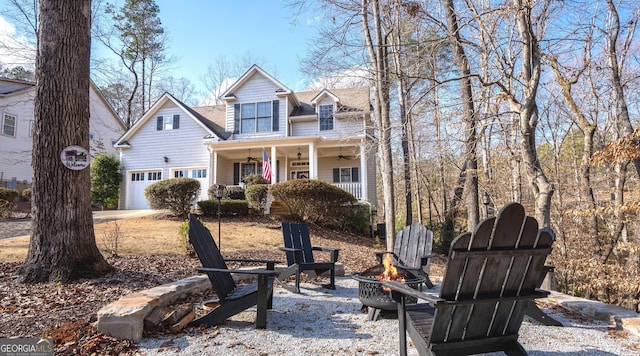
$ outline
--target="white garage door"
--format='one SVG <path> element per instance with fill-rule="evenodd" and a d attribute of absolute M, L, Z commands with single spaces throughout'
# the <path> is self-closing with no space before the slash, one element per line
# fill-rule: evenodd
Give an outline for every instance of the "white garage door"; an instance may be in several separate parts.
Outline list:
<path fill-rule="evenodd" d="M 127 176 L 127 200 L 126 209 L 150 209 L 145 197 L 144 192 L 146 187 L 162 179 L 161 175 L 161 171 L 141 171 L 137 172 L 129 172 Z"/>
<path fill-rule="evenodd" d="M 203 200 L 209 200 L 208 193 L 209 181 L 207 175 L 207 168 L 198 167 L 196 168 L 176 169 L 171 172 L 173 178 L 182 177 L 192 178 L 198 180 L 200 183 L 200 195 L 197 199 L 198 201 Z"/>

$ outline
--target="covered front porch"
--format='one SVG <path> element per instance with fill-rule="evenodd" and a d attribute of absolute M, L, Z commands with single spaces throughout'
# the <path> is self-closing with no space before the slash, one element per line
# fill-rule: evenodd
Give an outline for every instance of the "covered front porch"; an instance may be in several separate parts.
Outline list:
<path fill-rule="evenodd" d="M 375 162 L 374 157 L 367 154 L 367 149 L 361 140 L 327 140 L 316 137 L 304 138 L 233 142 L 215 142 L 208 145 L 211 156 L 210 179 L 210 185 L 216 185 L 221 184 L 226 186 L 243 185 L 243 177 L 255 174 L 261 175 L 266 168 L 263 157 L 264 153 L 268 158 L 272 184 L 289 180 L 306 178 L 323 180 L 336 186 L 354 195 L 357 199 L 368 201 L 371 197 L 369 182 L 371 172 L 370 165 Z"/>

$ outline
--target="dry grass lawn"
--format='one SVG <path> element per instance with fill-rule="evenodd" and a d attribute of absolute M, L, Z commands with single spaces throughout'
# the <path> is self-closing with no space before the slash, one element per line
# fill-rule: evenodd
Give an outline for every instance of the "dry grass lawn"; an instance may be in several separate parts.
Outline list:
<path fill-rule="evenodd" d="M 113 245 L 114 239 L 109 236 L 119 236 L 117 254 L 122 255 L 128 255 L 143 254 L 141 255 L 184 253 L 184 248 L 181 242 L 180 233 L 180 228 L 182 221 L 164 216 L 150 216 L 145 217 L 98 224 L 94 226 L 96 242 L 103 254 L 110 254 L 109 247 Z M 282 237 L 279 222 L 268 219 L 247 219 L 223 219 L 221 225 L 221 249 L 227 254 L 241 253 L 243 251 L 261 249 L 273 250 L 282 245 Z M 18 239 L 0 240 L 0 262 L 21 262 L 26 258 L 29 242 L 29 237 L 25 236 Z M 206 226 L 212 231 L 217 243 L 218 227 L 217 220 L 213 221 L 205 221 Z"/>

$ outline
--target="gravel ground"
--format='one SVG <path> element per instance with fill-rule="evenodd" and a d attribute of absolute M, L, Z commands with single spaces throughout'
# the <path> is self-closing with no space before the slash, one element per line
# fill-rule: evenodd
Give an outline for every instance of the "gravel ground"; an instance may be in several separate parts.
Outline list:
<path fill-rule="evenodd" d="M 372 355 L 397 355 L 399 351 L 398 340 L 398 322 L 395 317 L 385 316 L 374 322 L 368 321 L 367 314 L 361 311 L 361 304 L 357 296 L 357 282 L 349 277 L 337 278 L 337 289 L 331 292 L 306 283 L 301 294 L 294 294 L 276 287 L 273 308 L 268 315 L 267 330 L 254 329 L 255 309 L 240 314 L 218 327 L 199 329 L 178 335 L 143 339 L 138 345 L 140 353 L 146 355 Z M 564 324 L 563 328 L 546 326 L 526 317 L 521 328 L 519 340 L 530 355 L 640 355 L 640 338 L 614 329 L 612 325 L 579 317 L 573 318 L 569 315 L 542 308 L 550 315 Z M 410 344 L 409 355 L 417 355 L 416 349 Z M 438 293 L 437 286 L 430 292 Z"/>

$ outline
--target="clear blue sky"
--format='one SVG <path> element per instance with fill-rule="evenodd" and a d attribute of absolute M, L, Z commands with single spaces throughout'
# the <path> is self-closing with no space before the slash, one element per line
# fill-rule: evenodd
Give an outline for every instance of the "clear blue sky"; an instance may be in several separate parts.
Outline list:
<path fill-rule="evenodd" d="M 302 90 L 303 79 L 298 70 L 300 61 L 315 36 L 316 30 L 305 20 L 298 21 L 293 27 L 291 10 L 286 6 L 285 0 L 154 0 L 160 9 L 160 18 L 163 26 L 169 37 L 168 54 L 177 58 L 173 74 L 175 78 L 186 77 L 204 93 L 205 89 L 201 79 L 207 71 L 207 66 L 222 54 L 231 61 L 248 55 L 252 58 L 262 60 L 262 68 L 272 74 L 285 85 L 294 90 Z M 95 40 L 92 55 L 99 57 L 109 55 L 108 50 L 102 50 Z M 0 53 L 0 62 L 15 62 L 9 60 L 10 53 Z M 0 20 L 0 36 L 11 26 Z M 105 0 L 119 7 L 125 2 L 122 0 Z M 20 37 L 21 33 L 9 31 L 9 36 Z M 8 6 L 6 0 L 0 0 L 0 7 Z"/>
<path fill-rule="evenodd" d="M 294 90 L 301 90 L 302 77 L 298 70 L 300 60 L 304 55 L 315 33 L 315 29 L 303 20 L 293 26 L 290 9 L 280 0 L 155 0 L 160 9 L 160 17 L 163 27 L 170 37 L 169 52 L 178 58 L 174 73 L 175 77 L 186 77 L 199 87 L 203 87 L 200 78 L 206 73 L 208 64 L 223 53 L 230 60 L 241 57 L 249 53 L 251 57 L 265 60 L 264 69 L 272 74 L 285 85 Z"/>

